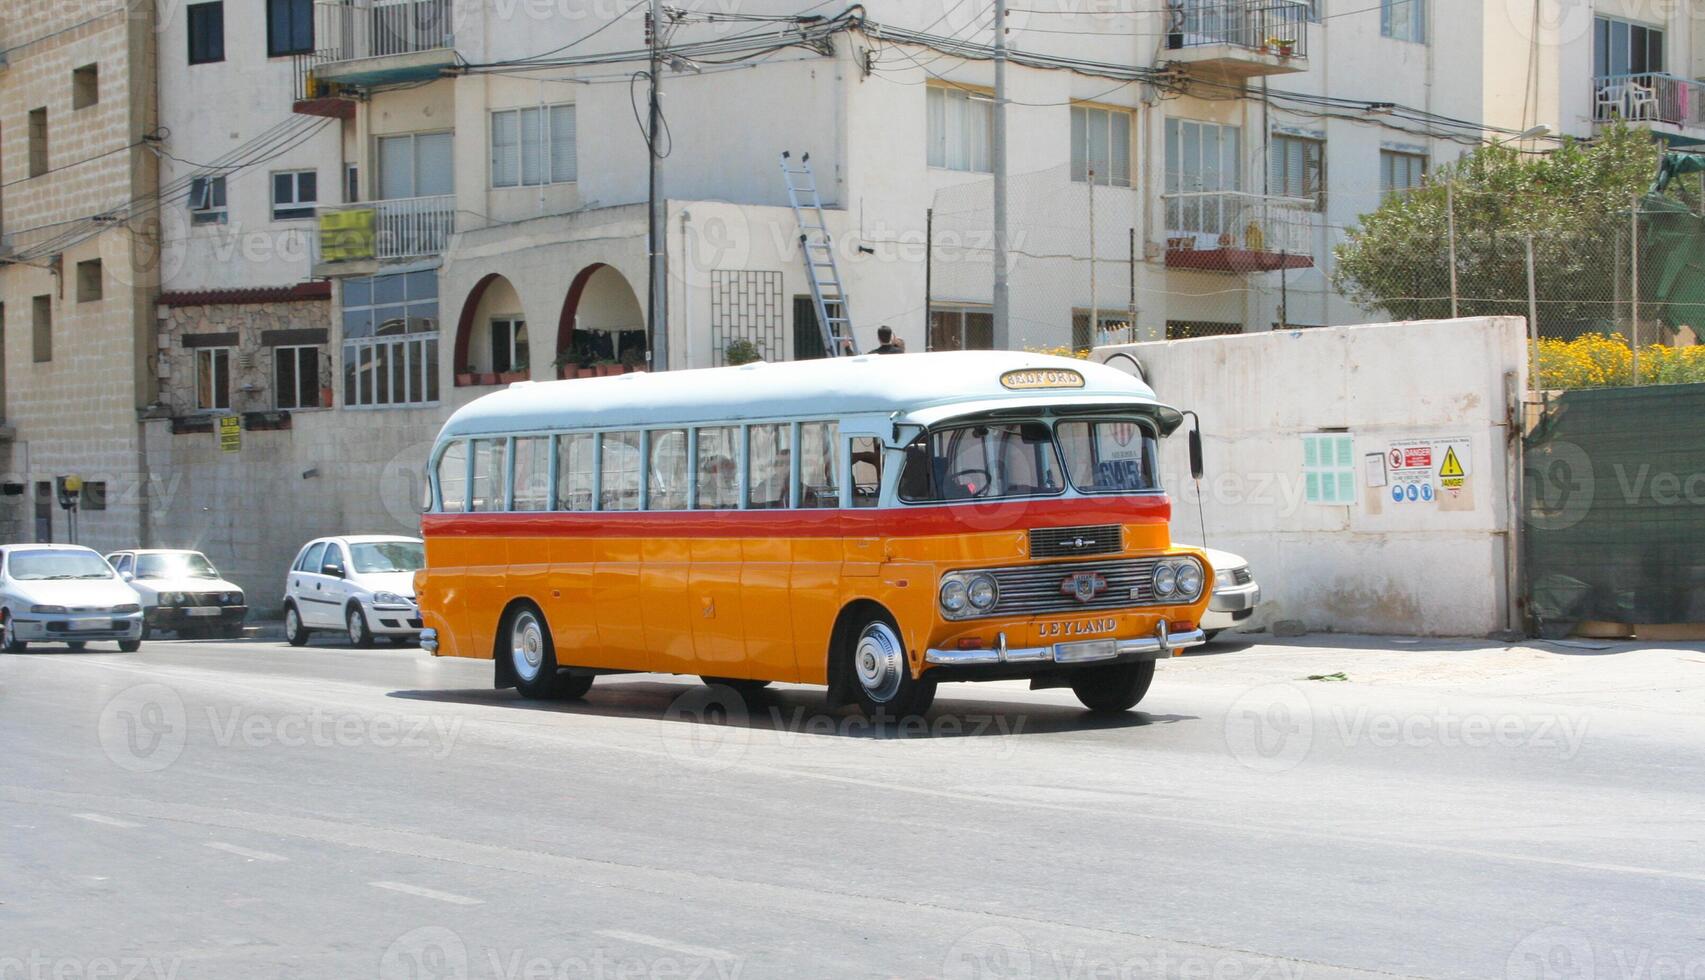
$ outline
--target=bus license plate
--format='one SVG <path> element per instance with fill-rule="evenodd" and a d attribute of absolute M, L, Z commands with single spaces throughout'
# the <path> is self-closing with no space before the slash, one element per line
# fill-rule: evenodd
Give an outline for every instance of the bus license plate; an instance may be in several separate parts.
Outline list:
<path fill-rule="evenodd" d="M 220 615 L 220 609 L 213 607 L 192 607 L 187 610 L 187 614 L 192 617 L 211 617 Z"/>
<path fill-rule="evenodd" d="M 1099 640 L 1091 641 L 1055 644 L 1055 661 L 1062 663 L 1073 663 L 1109 659 L 1117 657 L 1117 640 Z"/>

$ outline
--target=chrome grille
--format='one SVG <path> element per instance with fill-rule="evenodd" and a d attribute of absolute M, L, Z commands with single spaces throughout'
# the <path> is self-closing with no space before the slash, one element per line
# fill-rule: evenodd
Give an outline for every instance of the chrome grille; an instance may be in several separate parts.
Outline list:
<path fill-rule="evenodd" d="M 1247 566 L 1232 569 L 1227 576 L 1230 585 L 1245 585 L 1252 582 L 1252 575 Z"/>
<path fill-rule="evenodd" d="M 1037 528 L 1029 531 L 1030 556 L 1034 558 L 1069 557 L 1117 553 L 1123 550 L 1123 530 L 1120 524 L 1053 528 Z"/>
<path fill-rule="evenodd" d="M 1157 557 L 1109 561 L 1056 563 L 985 570 L 996 579 L 999 589 L 999 599 L 989 616 L 1105 610 L 1153 603 L 1152 576 Z M 1061 591 L 1069 576 L 1086 573 L 1100 574 L 1107 586 L 1089 602 L 1080 602 L 1074 595 Z"/>

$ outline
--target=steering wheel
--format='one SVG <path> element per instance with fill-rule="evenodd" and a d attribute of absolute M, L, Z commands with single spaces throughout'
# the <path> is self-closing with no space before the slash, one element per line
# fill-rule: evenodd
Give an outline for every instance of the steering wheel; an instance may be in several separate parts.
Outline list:
<path fill-rule="evenodd" d="M 969 497 L 974 499 L 985 496 L 992 485 L 992 476 L 989 470 L 982 468 L 966 468 L 954 472 L 949 478 L 950 482 L 961 488 L 968 488 L 975 485 L 975 481 L 964 479 L 969 474 L 980 474 L 982 478 L 981 488 L 970 492 Z"/>

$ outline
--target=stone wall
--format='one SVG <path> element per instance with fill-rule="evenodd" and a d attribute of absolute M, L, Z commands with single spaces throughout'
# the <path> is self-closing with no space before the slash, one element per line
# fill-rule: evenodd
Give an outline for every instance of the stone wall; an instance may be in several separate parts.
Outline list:
<path fill-rule="evenodd" d="M 271 411 L 278 407 L 274 387 L 273 344 L 268 342 L 284 331 L 320 330 L 325 332 L 320 340 L 320 386 L 333 386 L 332 309 L 329 299 L 291 302 L 161 306 L 158 323 L 159 404 L 176 416 L 197 412 L 195 380 L 195 347 L 185 346 L 185 338 L 235 335 L 235 355 L 231 361 L 230 413 Z M 291 340 L 290 347 L 317 343 L 301 337 Z"/>

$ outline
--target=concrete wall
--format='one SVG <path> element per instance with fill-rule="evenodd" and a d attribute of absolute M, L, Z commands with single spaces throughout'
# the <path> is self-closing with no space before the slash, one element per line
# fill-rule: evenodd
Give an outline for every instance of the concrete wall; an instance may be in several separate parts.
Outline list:
<path fill-rule="evenodd" d="M 1516 394 L 1525 389 L 1524 323 L 1518 318 L 1477 318 L 1263 333 L 1096 349 L 1095 361 L 1122 350 L 1136 356 L 1162 400 L 1200 413 L 1207 472 L 1199 497 L 1190 480 L 1183 430 L 1164 444 L 1163 475 L 1174 496 L 1173 533 L 1177 540 L 1200 544 L 1204 518 L 1208 545 L 1247 557 L 1264 594 L 1254 626 L 1297 619 L 1313 630 L 1476 636 L 1507 628 L 1512 539 L 1511 452 L 1507 439 Z M 1438 473 L 1444 452 L 1433 450 L 1429 488 L 1413 500 L 1393 501 L 1392 487 L 1406 475 L 1384 468 L 1386 485 L 1369 486 L 1369 466 L 1387 458 L 1396 443 L 1465 444 L 1463 485 L 1455 495 Z M 1304 473 L 1304 435 L 1343 431 L 1353 439 L 1354 499 L 1348 505 L 1308 503 Z"/>

